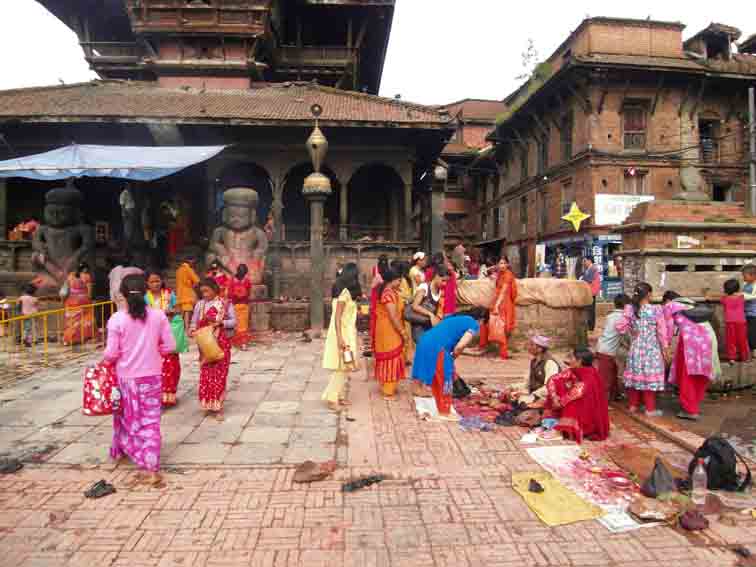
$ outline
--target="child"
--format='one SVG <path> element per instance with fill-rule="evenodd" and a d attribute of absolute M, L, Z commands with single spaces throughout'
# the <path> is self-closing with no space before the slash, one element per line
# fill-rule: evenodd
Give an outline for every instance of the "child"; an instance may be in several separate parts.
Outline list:
<path fill-rule="evenodd" d="M 617 353 L 623 336 L 617 329 L 617 323 L 622 320 L 625 307 L 630 303 L 630 298 L 626 295 L 622 294 L 614 298 L 614 310 L 606 316 L 606 320 L 602 334 L 597 343 L 597 367 L 606 389 L 608 401 L 616 400 L 619 396 L 618 369 Z"/>
<path fill-rule="evenodd" d="M 724 315 L 726 326 L 726 348 L 729 361 L 731 365 L 736 361 L 751 361 L 751 350 L 748 343 L 748 338 L 745 311 L 745 299 L 743 295 L 738 293 L 740 289 L 740 283 L 733 278 L 724 283 L 725 296 L 720 299 L 724 309 Z"/>
<path fill-rule="evenodd" d="M 31 284 L 24 287 L 22 295 L 18 299 L 21 309 L 21 316 L 30 316 L 39 312 L 38 301 L 34 296 L 37 290 L 35 286 Z M 23 319 L 24 337 L 24 343 L 27 347 L 31 347 L 34 333 L 32 332 L 33 326 L 33 318 Z"/>
<path fill-rule="evenodd" d="M 748 335 L 749 347 L 752 353 L 756 353 L 756 299 L 747 299 L 745 306 L 745 311 Z M 742 271 L 745 284 L 743 288 L 744 293 L 748 295 L 756 293 L 756 265 L 750 264 L 744 267 Z"/>

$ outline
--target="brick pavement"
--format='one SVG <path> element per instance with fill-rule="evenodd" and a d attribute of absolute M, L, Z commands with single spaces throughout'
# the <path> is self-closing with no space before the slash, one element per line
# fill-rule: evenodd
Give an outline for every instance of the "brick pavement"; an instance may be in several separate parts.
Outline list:
<path fill-rule="evenodd" d="M 756 554 L 756 522 L 743 515 L 726 524 L 713 518 L 711 529 L 691 539 L 665 526 L 615 536 L 595 521 L 554 528 L 543 526 L 511 488 L 511 472 L 539 469 L 519 444 L 520 431 L 508 428 L 489 433 L 461 431 L 457 425 L 417 421 L 406 395 L 398 402 L 383 402 L 375 384 L 356 374 L 350 385 L 351 418 L 317 425 L 316 394 L 327 377 L 316 367 L 320 343 L 305 344 L 287 340 L 277 346 L 259 346 L 240 356 L 233 370 L 229 420 L 215 430 L 205 420 L 187 421 L 195 412 L 192 370 L 183 384 L 180 411 L 166 413 L 163 424 L 167 447 L 166 490 L 128 490 L 123 486 L 132 469 L 99 464 L 106 442 L 107 419 L 95 425 L 68 409 L 78 400 L 78 368 L 35 377 L 0 393 L 0 400 L 15 399 L 0 406 L 0 447 L 24 447 L 45 439 L 69 443 L 43 463 L 27 465 L 21 472 L 0 479 L 0 566 L 108 566 L 201 567 L 235 565 L 262 567 L 433 567 L 606 565 L 616 567 L 737 565 L 737 557 L 725 547 L 742 543 Z M 526 359 L 507 362 L 466 357 L 461 362 L 461 375 L 504 384 L 522 380 Z M 331 479 L 307 486 L 295 485 L 285 456 L 304 456 L 309 452 L 316 461 L 336 454 L 342 464 Z M 650 443 L 673 455 L 678 449 L 617 418 L 611 435 L 614 442 Z M 391 476 L 387 481 L 355 493 L 342 493 L 342 481 L 375 471 Z M 81 494 L 91 483 L 104 477 L 114 483 L 119 492 L 101 500 L 89 501 Z M 65 401 L 38 409 L 32 401 L 45 401 L 49 396 Z M 49 419 L 64 421 L 62 428 L 44 429 Z M 75 438 L 70 428 L 82 428 L 82 435 Z M 29 434 L 13 446 L 14 435 Z M 319 433 L 300 436 L 308 428 Z M 56 458 L 67 450 L 68 460 Z"/>

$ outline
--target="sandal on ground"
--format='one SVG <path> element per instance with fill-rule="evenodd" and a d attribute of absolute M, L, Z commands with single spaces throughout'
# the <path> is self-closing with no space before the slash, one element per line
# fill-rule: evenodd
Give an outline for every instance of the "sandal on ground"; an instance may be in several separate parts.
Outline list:
<path fill-rule="evenodd" d="M 334 402 L 329 402 L 327 405 L 328 409 L 335 413 L 340 413 L 342 410 L 342 408 L 338 403 Z"/>
<path fill-rule="evenodd" d="M 347 407 L 352 405 L 352 402 L 346 399 L 342 399 L 344 400 L 339 400 L 339 405 Z"/>
<path fill-rule="evenodd" d="M 676 417 L 679 419 L 694 421 L 698 421 L 700 419 L 700 415 L 698 414 L 690 414 L 686 412 L 682 411 L 681 411 L 677 413 Z"/>
<path fill-rule="evenodd" d="M 116 492 L 116 490 L 114 486 L 104 480 L 100 480 L 89 488 L 88 490 L 84 492 L 85 498 L 98 499 Z"/>
<path fill-rule="evenodd" d="M 0 461 L 0 474 L 4 475 L 11 474 L 17 472 L 23 468 L 23 464 L 19 460 L 15 459 L 9 459 Z"/>

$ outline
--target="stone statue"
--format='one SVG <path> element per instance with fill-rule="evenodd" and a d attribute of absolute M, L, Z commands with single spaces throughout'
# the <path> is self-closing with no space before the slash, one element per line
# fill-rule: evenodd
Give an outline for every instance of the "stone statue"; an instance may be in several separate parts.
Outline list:
<path fill-rule="evenodd" d="M 217 260 L 233 276 L 240 264 L 247 264 L 253 285 L 262 285 L 265 265 L 265 256 L 268 246 L 268 239 L 264 231 L 256 226 L 258 196 L 257 192 L 249 188 L 233 188 L 223 192 L 223 226 L 216 228 L 212 234 L 206 259 L 208 264 Z"/>
<path fill-rule="evenodd" d="M 94 269 L 95 236 L 93 227 L 82 223 L 80 206 L 83 197 L 79 190 L 69 187 L 52 189 L 45 196 L 44 222 L 35 233 L 33 240 L 32 264 L 37 276 L 33 282 L 43 293 L 55 293 L 59 291 L 69 273 L 75 270 L 81 262 L 86 262 Z"/>

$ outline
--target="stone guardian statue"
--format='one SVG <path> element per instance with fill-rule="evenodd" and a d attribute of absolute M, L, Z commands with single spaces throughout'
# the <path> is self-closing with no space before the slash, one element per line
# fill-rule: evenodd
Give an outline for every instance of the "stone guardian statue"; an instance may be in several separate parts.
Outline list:
<path fill-rule="evenodd" d="M 82 223 L 81 218 L 82 193 L 77 189 L 67 187 L 50 190 L 45 196 L 44 222 L 35 233 L 32 245 L 32 263 L 36 276 L 34 282 L 42 294 L 57 293 L 63 285 L 68 274 L 76 269 L 81 262 L 86 262 L 94 270 L 95 252 L 95 236 L 93 227 Z"/>
<path fill-rule="evenodd" d="M 262 285 L 264 276 L 265 258 L 268 247 L 268 239 L 264 231 L 256 226 L 258 198 L 257 192 L 250 188 L 232 188 L 223 192 L 223 225 L 214 230 L 210 241 L 206 259 L 207 264 L 217 260 L 231 275 L 235 274 L 240 264 L 247 264 L 253 285 Z"/>

